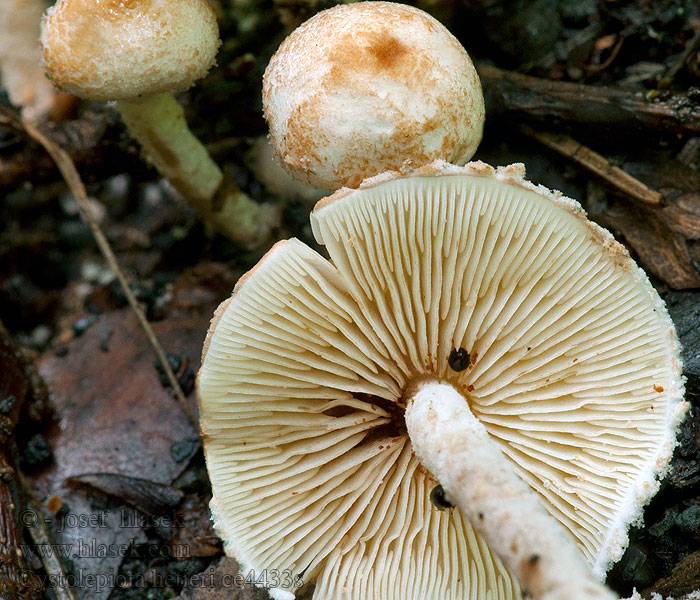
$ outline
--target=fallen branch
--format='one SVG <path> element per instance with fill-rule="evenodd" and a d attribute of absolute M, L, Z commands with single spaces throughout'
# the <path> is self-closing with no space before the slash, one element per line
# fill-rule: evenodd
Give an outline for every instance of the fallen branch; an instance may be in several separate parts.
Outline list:
<path fill-rule="evenodd" d="M 484 90 L 488 120 L 505 115 L 533 121 L 559 119 L 581 125 L 614 126 L 619 129 L 641 129 L 677 133 L 700 133 L 700 103 L 684 94 L 669 95 L 651 100 L 647 98 L 644 92 L 614 87 L 593 86 L 541 79 L 485 65 L 477 66 Z"/>
<path fill-rule="evenodd" d="M 14 446 L 14 432 L 22 405 L 29 391 L 29 387 L 23 363 L 19 357 L 19 350 L 4 327 L 0 323 L 0 403 L 0 598 L 12 600 L 38 600 L 43 595 L 41 581 L 29 568 L 20 549 L 21 537 L 17 519 L 17 506 L 15 500 L 14 485 L 16 474 L 11 465 L 10 455 Z"/>
<path fill-rule="evenodd" d="M 681 55 L 665 73 L 661 79 L 666 81 L 670 84 L 681 69 L 681 68 L 685 67 L 689 60 L 700 48 L 700 26 L 698 26 L 692 39 L 687 44 L 685 49 Z"/>
<path fill-rule="evenodd" d="M 110 268 L 118 279 L 129 305 L 133 310 L 153 349 L 183 410 L 196 429 L 197 421 L 170 366 L 165 353 L 136 299 L 123 272 L 120 267 L 106 237 L 93 217 L 89 207 L 87 193 L 73 162 L 67 153 L 41 133 L 37 128 L 22 120 L 13 112 L 0 106 L 0 122 L 5 123 L 15 128 L 21 128 L 44 148 L 53 159 L 75 198 L 83 218 L 88 224 L 99 248 Z"/>
<path fill-rule="evenodd" d="M 616 166 L 611 165 L 607 159 L 567 135 L 555 134 L 538 131 L 523 125 L 520 129 L 522 133 L 572 160 L 605 180 L 624 194 L 647 204 L 658 205 L 662 202 L 662 194 L 649 188 L 645 184 Z"/>

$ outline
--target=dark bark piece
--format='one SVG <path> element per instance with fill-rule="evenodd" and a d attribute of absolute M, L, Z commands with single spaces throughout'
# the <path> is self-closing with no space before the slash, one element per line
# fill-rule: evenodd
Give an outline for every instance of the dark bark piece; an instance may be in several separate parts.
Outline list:
<path fill-rule="evenodd" d="M 700 216 L 684 207 L 693 204 L 700 208 L 700 193 L 694 192 L 689 192 L 671 196 L 668 192 L 664 195 L 668 198 L 668 204 L 659 213 L 661 218 L 669 229 L 680 235 L 687 240 L 700 240 Z"/>
<path fill-rule="evenodd" d="M 692 98 L 684 94 L 669 95 L 663 99 L 647 100 L 642 91 L 613 87 L 593 86 L 541 79 L 480 64 L 477 68 L 485 94 L 486 112 L 489 120 L 505 115 L 523 120 L 551 122 L 553 118 L 577 125 L 613 126 L 619 129 L 647 130 L 674 133 L 700 133 L 700 105 Z"/>
<path fill-rule="evenodd" d="M 101 143 L 109 124 L 118 121 L 116 114 L 108 108 L 84 111 L 79 119 L 58 123 L 49 123 L 41 129 L 52 141 L 66 150 L 73 161 L 80 164 L 86 162 L 95 165 L 102 165 L 100 160 L 102 156 Z M 35 143 L 25 143 L 15 152 L 0 153 L 0 188 L 16 186 L 27 180 L 36 181 L 37 177 L 45 176 L 56 171 L 56 167 L 52 159 L 43 152 L 38 152 Z M 0 114 L 0 126 L 10 127 L 7 117 Z M 24 137 L 24 131 L 18 134 Z"/>
<path fill-rule="evenodd" d="M 647 599 L 651 598 L 652 593 L 660 594 L 664 599 L 668 596 L 677 597 L 690 593 L 700 588 L 700 551 L 687 555 L 672 571 L 670 575 L 654 583 L 650 588 L 643 590 L 641 594 L 643 598 Z"/>
<path fill-rule="evenodd" d="M 700 292 L 670 292 L 663 297 L 667 304 L 669 312 L 676 327 L 682 347 L 683 372 L 687 379 L 686 387 L 687 393 L 690 397 L 700 397 Z"/>
<path fill-rule="evenodd" d="M 649 271 L 675 289 L 691 289 L 700 287 L 700 276 L 697 272 L 686 241 L 681 235 L 668 229 L 659 215 L 660 208 L 652 208 L 640 204 L 630 205 L 621 201 L 609 207 L 604 200 L 605 194 L 596 184 L 589 184 L 588 207 L 591 218 L 612 231 L 631 249 L 637 253 L 640 263 Z"/>
<path fill-rule="evenodd" d="M 40 598 L 43 588 L 39 579 L 28 569 L 20 550 L 20 542 L 22 538 L 17 519 L 16 495 L 13 491 L 14 472 L 10 464 L 9 457 L 13 441 L 13 434 L 21 407 L 30 391 L 25 364 L 19 353 L 18 348 L 3 325 L 0 323 L 0 600 L 34 600 Z"/>
<path fill-rule="evenodd" d="M 679 234 L 688 240 L 695 240 L 700 239 L 700 173 L 680 160 L 676 159 L 669 159 L 666 155 L 652 152 L 648 154 L 643 162 L 627 161 L 624 166 L 625 170 L 642 180 L 648 185 L 662 193 L 664 200 L 664 206 L 657 213 L 669 229 Z"/>
<path fill-rule="evenodd" d="M 112 473 L 88 473 L 68 478 L 67 484 L 80 484 L 90 486 L 107 494 L 117 497 L 146 514 L 152 516 L 164 514 L 176 507 L 182 499 L 184 495 L 182 491 L 167 485 L 155 483 L 148 480 Z"/>
<path fill-rule="evenodd" d="M 668 484 L 679 490 L 691 490 L 700 483 L 700 411 L 694 405 L 689 411 L 686 418 L 681 427 L 678 436 L 678 445 L 675 451 L 666 480 Z"/>
<path fill-rule="evenodd" d="M 642 263 L 653 273 L 675 290 L 700 288 L 700 277 L 695 269 L 684 239 L 678 234 L 667 231 L 656 215 L 650 212 L 644 211 L 637 213 L 617 211 L 612 217 L 617 221 L 609 226 L 619 229 L 630 247 L 634 249 L 639 256 Z"/>

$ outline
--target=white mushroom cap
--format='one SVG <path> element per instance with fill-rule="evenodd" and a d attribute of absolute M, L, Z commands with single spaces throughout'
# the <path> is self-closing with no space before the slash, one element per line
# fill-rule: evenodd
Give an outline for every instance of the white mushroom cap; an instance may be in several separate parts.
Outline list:
<path fill-rule="evenodd" d="M 451 33 L 435 19 L 416 8 L 388 2 L 360 2 L 335 7 L 319 13 L 294 31 L 282 44 L 268 65 L 263 82 L 263 104 L 272 142 L 285 167 L 295 176 L 311 184 L 328 189 L 358 185 L 365 177 L 406 166 L 419 167 L 437 158 L 462 165 L 472 157 L 481 139 L 484 119 L 484 103 L 478 76 L 465 50 Z"/>
<path fill-rule="evenodd" d="M 549 510 L 572 534 L 599 578 L 626 547 L 628 527 L 656 490 L 675 443 L 675 432 L 685 410 L 678 344 L 667 310 L 646 277 L 609 233 L 588 221 L 578 203 L 524 181 L 521 165 L 495 171 L 481 162 L 461 168 L 438 162 L 402 179 L 388 173 L 370 180 L 359 190 L 344 189 L 318 204 L 312 216 L 313 233 L 329 252 L 331 263 L 295 239 L 279 243 L 236 288 L 234 295 L 219 308 L 206 342 L 199 382 L 201 424 L 213 490 L 216 524 L 230 554 L 258 574 L 273 569 L 292 575 L 288 583 L 276 582 L 274 598 L 293 598 L 293 575 L 316 583 L 314 597 L 320 600 L 434 598 L 519 598 L 519 587 L 457 510 L 438 512 L 427 497 L 436 481 L 419 466 L 403 427 L 402 395 L 415 383 L 431 379 L 451 383 Z M 448 357 L 455 347 L 470 351 L 471 365 L 460 373 L 449 368 Z"/>
<path fill-rule="evenodd" d="M 198 79 L 204 76 L 213 64 L 219 46 L 218 29 L 214 12 L 206 0 L 60 0 L 47 12 L 42 25 L 43 63 L 48 76 L 56 86 L 75 95 L 100 101 L 132 99 L 142 94 L 177 91 L 188 88 Z"/>

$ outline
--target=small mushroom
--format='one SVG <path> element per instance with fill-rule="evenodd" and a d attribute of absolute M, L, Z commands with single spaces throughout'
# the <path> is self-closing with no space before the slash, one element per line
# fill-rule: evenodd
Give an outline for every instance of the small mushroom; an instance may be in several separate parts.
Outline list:
<path fill-rule="evenodd" d="M 274 153 L 267 136 L 260 136 L 254 140 L 246 157 L 246 164 L 254 175 L 256 180 L 262 184 L 268 191 L 287 203 L 300 202 L 310 210 L 318 200 L 328 195 L 329 191 L 305 183 L 292 177 L 282 166 L 278 157 Z"/>
<path fill-rule="evenodd" d="M 316 186 L 333 190 L 343 186 L 355 187 L 365 178 L 387 170 L 422 166 L 437 158 L 461 165 L 472 157 L 481 139 L 484 120 L 484 103 L 479 78 L 467 53 L 455 37 L 433 17 L 416 8 L 389 2 L 360 2 L 337 6 L 319 13 L 291 33 L 271 59 L 263 79 L 263 106 L 275 152 L 292 175 Z"/>
<path fill-rule="evenodd" d="M 275 571 L 290 577 L 267 582 L 274 599 L 293 599 L 297 584 L 315 581 L 314 599 L 402 600 L 406 599 L 522 598 L 521 588 L 540 599 L 613 598 L 598 581 L 627 545 L 627 530 L 659 486 L 657 479 L 669 462 L 679 422 L 686 411 L 677 338 L 664 305 L 642 271 L 608 232 L 588 221 L 577 202 L 525 181 L 521 164 L 495 170 L 480 162 L 461 167 L 438 162 L 403 177 L 391 172 L 369 179 L 357 190 L 344 189 L 318 203 L 311 216 L 314 235 L 330 255 L 330 262 L 297 240 L 279 242 L 239 284 L 216 313 L 205 343 L 198 383 L 201 425 L 213 491 L 212 510 L 226 549 L 253 578 Z M 439 511 L 430 500 L 438 483 L 457 508 Z"/>
<path fill-rule="evenodd" d="M 41 51 L 38 41 L 41 18 L 44 8 L 43 0 L 1 0 L 0 5 L 0 72 L 3 87 L 7 92 L 11 102 L 22 109 L 22 116 L 31 121 L 36 121 L 48 113 L 54 104 L 56 91 L 46 78 L 39 64 L 41 55 Z"/>
<path fill-rule="evenodd" d="M 275 217 L 273 208 L 255 203 L 228 181 L 203 145 L 188 128 L 183 110 L 171 93 L 188 87 L 205 75 L 213 63 L 220 43 L 215 14 L 206 0 L 59 0 L 46 14 L 42 24 L 43 65 L 48 76 L 57 87 L 81 97 L 99 101 L 115 100 L 122 117 L 133 137 L 138 140 L 150 161 L 181 193 L 214 229 L 242 245 L 254 247 L 266 242 Z"/>

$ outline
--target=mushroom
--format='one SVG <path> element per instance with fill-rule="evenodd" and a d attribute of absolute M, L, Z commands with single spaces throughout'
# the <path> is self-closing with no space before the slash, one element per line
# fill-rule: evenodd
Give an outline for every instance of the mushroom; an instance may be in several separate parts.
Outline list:
<path fill-rule="evenodd" d="M 314 599 L 521 599 L 521 588 L 539 598 L 613 598 L 598 582 L 627 545 L 627 529 L 657 489 L 672 452 L 677 428 L 685 410 L 678 342 L 667 310 L 645 275 L 607 231 L 588 221 L 577 202 L 525 181 L 522 164 L 494 170 L 479 161 L 461 168 L 439 161 L 408 174 L 388 173 L 368 179 L 357 190 L 343 189 L 317 204 L 311 217 L 315 239 L 327 249 L 330 261 L 295 239 L 277 243 L 217 310 L 205 342 L 198 382 L 201 426 L 213 492 L 212 513 L 228 554 L 235 557 L 253 581 L 270 588 L 273 599 L 293 599 L 297 586 L 315 581 Z M 438 508 L 430 502 L 439 483 L 446 495 Z"/>
<path fill-rule="evenodd" d="M 481 139 L 484 120 L 484 103 L 479 79 L 468 55 L 456 38 L 438 21 L 420 9 L 389 2 L 360 2 L 342 5 L 320 12 L 290 34 L 270 61 L 263 78 L 263 106 L 275 152 L 292 175 L 318 187 L 334 190 L 342 186 L 357 186 L 364 178 L 392 169 L 418 167 L 440 158 L 461 166 L 472 157 Z"/>
<path fill-rule="evenodd" d="M 205 75 L 213 63 L 220 43 L 215 15 L 206 0 L 60 0 L 46 12 L 42 25 L 43 64 L 47 74 L 57 87 L 84 98 L 103 101 L 114 100 L 132 136 L 138 140 L 150 161 L 179 191 L 214 229 L 243 245 L 253 248 L 265 242 L 275 217 L 272 207 L 257 204 L 240 191 L 224 174 L 186 124 L 183 110 L 170 92 L 187 88 Z"/>
<path fill-rule="evenodd" d="M 246 157 L 246 164 L 255 177 L 256 181 L 260 182 L 268 191 L 286 203 L 300 202 L 310 210 L 318 200 L 328 195 L 329 191 L 305 183 L 292 177 L 288 171 L 284 169 L 280 163 L 279 157 L 275 155 L 269 140 L 267 136 L 259 136 L 252 141 L 250 149 Z"/>
<path fill-rule="evenodd" d="M 39 63 L 41 53 L 38 41 L 41 16 L 44 10 L 43 0 L 4 0 L 0 4 L 0 70 L 3 86 L 7 92 L 11 102 L 22 109 L 22 116 L 31 121 L 36 121 L 49 112 L 54 103 L 56 91 L 44 75 Z"/>

